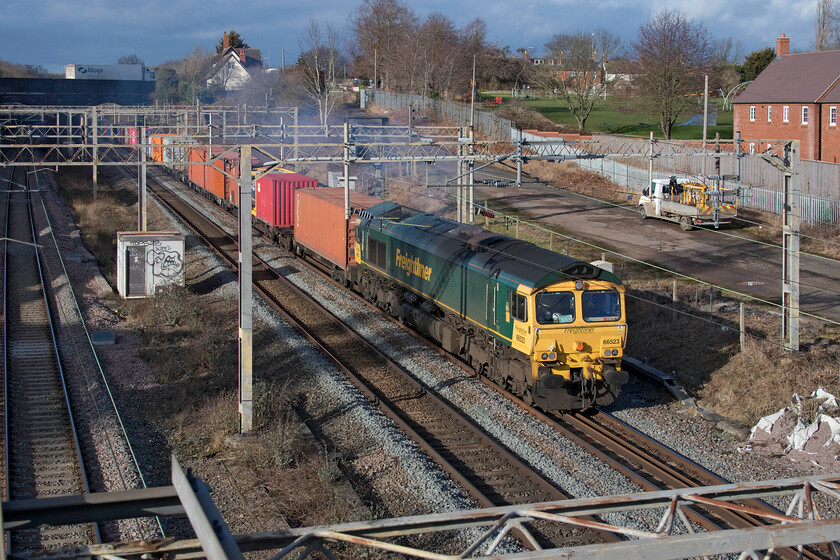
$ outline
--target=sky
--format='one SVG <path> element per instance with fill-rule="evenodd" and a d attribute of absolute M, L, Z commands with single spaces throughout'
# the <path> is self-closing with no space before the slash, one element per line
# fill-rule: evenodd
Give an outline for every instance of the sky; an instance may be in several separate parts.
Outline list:
<path fill-rule="evenodd" d="M 13 63 L 41 65 L 51 72 L 63 73 L 64 64 L 115 64 L 120 56 L 136 54 L 149 66 L 183 58 L 197 47 L 213 50 L 225 30 L 235 29 L 250 46 L 259 49 L 272 66 L 294 63 L 301 48 L 302 32 L 313 18 L 322 28 L 328 24 L 343 31 L 344 39 L 349 39 L 348 18 L 363 0 L 312 0 L 308 2 L 273 0 L 4 0 L 0 31 L 5 47 L 0 58 Z M 791 51 L 812 51 L 817 0 L 645 0 L 531 0 L 527 2 L 505 0 L 409 0 L 405 2 L 422 18 L 433 12 L 441 12 L 461 28 L 478 17 L 486 22 L 488 40 L 514 52 L 521 47 L 539 56 L 553 35 L 564 32 L 591 31 L 602 26 L 621 37 L 628 46 L 636 37 L 640 26 L 663 8 L 676 9 L 691 18 L 702 21 L 712 36 L 740 42 L 741 55 L 775 45 L 775 40 L 783 33 L 791 39 Z"/>

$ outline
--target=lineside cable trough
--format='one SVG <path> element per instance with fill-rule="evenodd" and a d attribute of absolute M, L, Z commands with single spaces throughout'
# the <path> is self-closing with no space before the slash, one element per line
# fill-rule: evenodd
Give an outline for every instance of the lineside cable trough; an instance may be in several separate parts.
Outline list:
<path fill-rule="evenodd" d="M 622 358 L 626 364 L 636 371 L 660 383 L 687 409 L 694 410 L 705 420 L 714 424 L 716 428 L 742 439 L 747 439 L 749 435 L 749 430 L 740 424 L 736 422 L 699 405 L 685 391 L 677 382 L 674 376 L 663 372 L 635 358 L 626 355 Z"/>

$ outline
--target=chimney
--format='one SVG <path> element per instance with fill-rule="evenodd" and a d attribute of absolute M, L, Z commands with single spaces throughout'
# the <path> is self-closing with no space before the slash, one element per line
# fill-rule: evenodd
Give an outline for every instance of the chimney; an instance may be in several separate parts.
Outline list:
<path fill-rule="evenodd" d="M 790 52 L 790 38 L 785 37 L 785 33 L 781 33 L 781 37 L 777 38 L 776 45 L 776 58 L 779 58 L 789 54 Z"/>
<path fill-rule="evenodd" d="M 247 55 L 246 50 L 245 48 L 240 48 L 239 51 L 239 58 L 241 63 L 245 64 Z"/>
<path fill-rule="evenodd" d="M 230 40 L 229 36 L 227 32 L 224 32 L 223 37 L 223 51 L 229 48 L 230 46 Z"/>

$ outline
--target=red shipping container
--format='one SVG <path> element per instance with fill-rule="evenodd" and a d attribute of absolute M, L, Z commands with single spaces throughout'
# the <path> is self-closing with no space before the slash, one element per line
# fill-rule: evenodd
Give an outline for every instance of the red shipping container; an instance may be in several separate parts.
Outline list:
<path fill-rule="evenodd" d="M 128 129 L 128 145 L 138 145 L 138 129 L 133 127 Z"/>
<path fill-rule="evenodd" d="M 295 241 L 312 252 L 322 257 L 342 269 L 355 264 L 355 227 L 359 216 L 351 215 L 349 225 L 345 223 L 344 189 L 334 188 L 309 188 L 295 190 L 295 216 L 294 225 Z M 357 209 L 368 209 L 383 201 L 351 190 L 350 195 L 350 207 Z"/>
<path fill-rule="evenodd" d="M 275 228 L 288 228 L 294 226 L 294 192 L 296 188 L 318 188 L 318 180 L 296 173 L 271 173 L 261 177 L 256 181 L 255 192 L 255 200 L 256 218 Z"/>

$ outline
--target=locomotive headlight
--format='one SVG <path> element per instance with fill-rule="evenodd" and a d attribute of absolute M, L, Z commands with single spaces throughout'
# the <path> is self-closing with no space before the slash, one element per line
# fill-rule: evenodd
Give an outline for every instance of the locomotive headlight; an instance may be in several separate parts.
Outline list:
<path fill-rule="evenodd" d="M 549 353 L 544 353 L 546 352 L 542 353 L 541 358 L 543 361 L 547 361 L 549 358 Z"/>
<path fill-rule="evenodd" d="M 554 352 L 550 352 L 548 355 L 548 359 L 551 361 L 556 361 L 557 357 L 557 354 Z"/>
<path fill-rule="evenodd" d="M 611 350 L 609 349 L 605 349 L 604 351 L 604 355 L 605 357 L 609 357 L 611 354 Z"/>
<path fill-rule="evenodd" d="M 612 356 L 618 356 L 619 352 L 619 350 L 617 349 L 613 349 L 612 352 Z"/>
<path fill-rule="evenodd" d="M 578 290 L 583 290 L 584 286 L 584 283 L 581 281 L 576 281 L 575 285 L 575 289 Z"/>

